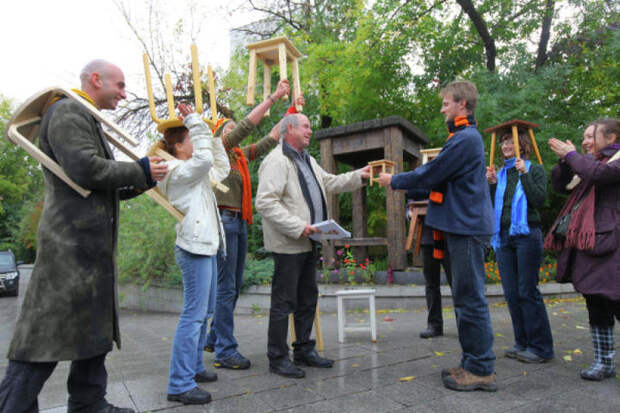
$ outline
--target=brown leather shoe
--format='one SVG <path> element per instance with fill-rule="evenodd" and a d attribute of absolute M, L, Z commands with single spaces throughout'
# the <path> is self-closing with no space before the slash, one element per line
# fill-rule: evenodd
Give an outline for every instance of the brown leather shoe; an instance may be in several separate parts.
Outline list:
<path fill-rule="evenodd" d="M 452 375 L 459 375 L 465 370 L 461 367 L 459 366 L 457 367 L 450 368 L 444 369 L 442 369 L 441 373 L 441 377 L 443 378 Z"/>
<path fill-rule="evenodd" d="M 443 377 L 444 386 L 450 389 L 460 391 L 469 391 L 480 390 L 493 392 L 497 390 L 496 378 L 494 373 L 487 376 L 478 376 L 466 370 L 462 369 L 462 371 L 455 375 L 454 374 Z"/>

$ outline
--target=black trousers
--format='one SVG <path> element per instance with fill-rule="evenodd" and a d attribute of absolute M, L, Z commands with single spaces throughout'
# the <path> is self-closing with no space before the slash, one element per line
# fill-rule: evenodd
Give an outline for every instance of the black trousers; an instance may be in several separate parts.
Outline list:
<path fill-rule="evenodd" d="M 315 315 L 318 292 L 316 276 L 316 251 L 296 254 L 273 254 L 274 260 L 274 274 L 272 282 L 271 303 L 269 318 L 268 337 L 268 357 L 271 364 L 277 364 L 290 354 L 287 343 L 288 325 L 288 315 L 293 312 L 295 326 L 296 340 L 293 344 L 294 352 L 298 354 L 303 354 L 314 349 L 315 341 L 310 339 L 311 332 Z"/>
<path fill-rule="evenodd" d="M 590 295 L 584 294 L 588 311 L 590 325 L 597 327 L 613 327 L 615 323 L 614 317 L 620 321 L 620 301 L 614 301 L 601 295 Z"/>
<path fill-rule="evenodd" d="M 437 331 L 443 331 L 442 303 L 440 287 L 440 280 L 441 278 L 440 267 L 442 264 L 450 285 L 452 284 L 449 261 L 448 255 L 442 260 L 435 259 L 433 256 L 433 245 L 421 245 L 423 256 L 423 270 L 425 281 L 425 293 L 428 312 L 427 323 L 428 327 Z"/>
<path fill-rule="evenodd" d="M 55 369 L 57 362 L 26 362 L 10 360 L 5 376 L 0 386 L 0 413 L 35 413 L 39 411 L 37 398 L 45 382 Z M 67 412 L 72 413 L 92 413 L 104 408 L 107 404 L 105 399 L 107 382 L 107 372 L 105 366 L 105 354 L 88 359 L 72 361 L 67 384 L 69 396 Z"/>

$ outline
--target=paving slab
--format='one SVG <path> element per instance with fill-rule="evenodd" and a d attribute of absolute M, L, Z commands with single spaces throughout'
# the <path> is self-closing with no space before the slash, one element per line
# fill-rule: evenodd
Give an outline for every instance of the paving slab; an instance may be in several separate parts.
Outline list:
<path fill-rule="evenodd" d="M 240 351 L 252 361 L 252 368 L 244 370 L 213 369 L 213 353 L 203 353 L 205 365 L 218 373 L 218 382 L 199 385 L 212 393 L 213 401 L 205 406 L 186 406 L 166 400 L 170 351 L 179 314 L 129 311 L 121 311 L 122 350 L 109 353 L 106 364 L 109 376 L 108 399 L 116 405 L 131 407 L 139 412 L 201 413 L 210 412 L 356 412 L 511 412 L 524 413 L 557 411 L 568 412 L 603 412 L 620 411 L 620 381 L 617 377 L 599 383 L 580 380 L 579 371 L 591 361 L 593 355 L 586 308 L 582 298 L 549 300 L 547 306 L 553 332 L 556 358 L 545 364 L 524 364 L 504 356 L 504 351 L 513 345 L 512 326 L 505 303 L 493 303 L 489 306 L 494 332 L 494 349 L 497 359 L 495 365 L 499 390 L 495 393 L 477 392 L 455 392 L 443 387 L 440 375 L 441 368 L 458 366 L 461 356 L 453 310 L 450 306 L 444 309 L 444 336 L 426 340 L 417 336 L 426 325 L 426 309 L 377 311 L 378 341 L 372 344 L 368 333 L 351 333 L 342 344 L 337 341 L 337 318 L 335 313 L 322 313 L 322 327 L 325 340 L 325 356 L 337 361 L 332 369 L 305 368 L 307 375 L 304 379 L 283 378 L 269 372 L 266 354 L 268 317 L 258 314 L 237 315 L 235 319 Z M 61 362 L 46 384 L 39 398 L 41 410 L 46 413 L 66 412 L 66 382 L 69 363 Z M 6 354 L 17 317 L 22 298 L 1 297 L 0 305 L 0 353 Z M 347 315 L 352 322 L 368 320 L 368 312 L 353 311 Z M 0 376 L 4 376 L 8 361 L 0 358 Z"/>

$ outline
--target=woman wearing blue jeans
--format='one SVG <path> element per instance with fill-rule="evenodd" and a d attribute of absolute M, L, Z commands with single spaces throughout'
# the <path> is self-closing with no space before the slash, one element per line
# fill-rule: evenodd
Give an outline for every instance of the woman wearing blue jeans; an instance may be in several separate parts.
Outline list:
<path fill-rule="evenodd" d="M 176 227 L 177 234 L 175 250 L 175 258 L 182 272 L 184 303 L 175 334 L 170 361 L 170 372 L 167 400 L 179 401 L 185 404 L 203 404 L 211 401 L 211 395 L 197 386 L 196 382 L 211 382 L 217 380 L 217 375 L 206 371 L 202 359 L 202 350 L 205 344 L 208 316 L 214 312 L 217 277 L 217 255 L 220 245 L 224 245 L 224 234 L 209 177 L 219 182 L 227 176 L 230 168 L 227 156 L 220 139 L 213 137 L 208 127 L 189 105 L 179 104 L 179 110 L 183 116 L 183 126 L 171 127 L 164 132 L 164 138 L 155 145 L 178 158 L 168 163 L 169 173 L 158 187 L 167 197 L 171 204 L 184 214 L 184 218 Z"/>
<path fill-rule="evenodd" d="M 496 173 L 493 167 L 487 168 L 487 175 L 494 204 L 494 233 L 491 243 L 495 250 L 503 288 L 512 321 L 515 340 L 514 346 L 505 352 L 504 356 L 528 363 L 541 363 L 554 358 L 552 334 L 545 305 L 538 288 L 539 270 L 543 255 L 543 245 L 539 209 L 543 206 L 546 195 L 546 177 L 544 169 L 541 165 L 531 163 L 528 158 L 531 148 L 531 142 L 526 134 L 520 132 L 518 137 L 522 158 L 516 159 L 512 135 L 506 132 L 500 139 L 501 151 L 504 158 L 504 166 Z"/>

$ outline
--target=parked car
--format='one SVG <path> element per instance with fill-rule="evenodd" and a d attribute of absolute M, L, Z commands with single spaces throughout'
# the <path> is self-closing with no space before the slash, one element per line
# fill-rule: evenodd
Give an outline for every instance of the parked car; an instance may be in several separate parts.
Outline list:
<path fill-rule="evenodd" d="M 19 290 L 19 283 L 20 273 L 18 269 L 14 254 L 10 251 L 0 251 L 0 294 L 6 294 L 12 296 L 18 296 Z"/>

